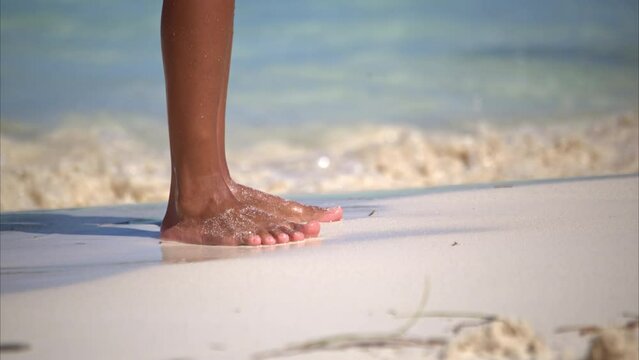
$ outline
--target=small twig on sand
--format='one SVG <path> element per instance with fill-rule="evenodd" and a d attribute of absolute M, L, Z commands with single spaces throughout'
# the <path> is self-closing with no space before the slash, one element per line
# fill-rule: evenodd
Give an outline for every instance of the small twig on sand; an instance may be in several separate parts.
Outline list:
<path fill-rule="evenodd" d="M 442 346 L 447 344 L 447 340 L 440 338 L 403 338 L 391 337 L 388 335 L 373 335 L 367 336 L 359 334 L 344 334 L 306 342 L 288 347 L 278 350 L 267 351 L 255 354 L 253 359 L 263 359 L 296 355 L 309 352 L 318 351 L 334 351 L 355 348 L 365 349 L 376 348 L 392 348 L 415 347 L 423 347 Z"/>
<path fill-rule="evenodd" d="M 397 318 L 407 318 L 408 320 L 395 330 L 387 333 L 355 334 L 343 334 L 316 339 L 298 344 L 294 344 L 284 348 L 254 354 L 254 359 L 265 359 L 269 358 L 287 356 L 316 351 L 330 351 L 357 348 L 361 349 L 380 348 L 432 347 L 437 346 L 446 346 L 449 342 L 444 338 L 409 338 L 405 336 L 412 327 L 421 319 L 426 317 L 437 318 L 462 318 L 479 320 L 472 322 L 464 322 L 454 327 L 454 334 L 467 327 L 481 326 L 501 319 L 495 315 L 472 312 L 466 312 L 424 311 L 428 300 L 429 292 L 429 286 L 427 278 L 426 280 L 421 300 L 414 314 L 406 316 L 399 316 L 393 313 Z"/>
<path fill-rule="evenodd" d="M 602 327 L 593 325 L 571 325 L 567 326 L 563 326 L 556 329 L 556 333 L 578 332 L 580 336 L 597 334 L 604 330 Z M 620 326 L 620 328 L 624 328 L 628 330 L 639 329 L 639 315 L 625 312 L 621 317 L 632 318 L 632 320 L 628 321 L 623 325 Z"/>
<path fill-rule="evenodd" d="M 0 352 L 7 353 L 15 353 L 22 352 L 30 350 L 30 345 L 26 343 L 13 342 L 9 342 L 7 343 L 1 343 L 0 346 Z"/>
<path fill-rule="evenodd" d="M 561 326 L 554 331 L 557 333 L 562 333 L 577 332 L 580 336 L 587 335 L 595 334 L 601 332 L 602 328 L 598 326 L 588 325 L 571 325 L 569 326 Z"/>
<path fill-rule="evenodd" d="M 447 344 L 447 340 L 440 338 L 407 338 L 403 336 L 419 321 L 419 316 L 427 304 L 429 292 L 429 284 L 427 279 L 426 279 L 422 298 L 414 315 L 405 323 L 392 332 L 386 333 L 356 334 L 343 334 L 316 339 L 298 344 L 294 344 L 281 349 L 263 352 L 254 354 L 253 359 L 265 359 L 269 358 L 287 356 L 316 351 L 327 351 L 342 350 L 352 348 L 368 349 L 369 348 L 390 348 L 442 346 Z"/>
<path fill-rule="evenodd" d="M 428 301 L 429 293 L 429 288 L 430 288 L 428 279 L 426 277 L 425 281 L 421 299 L 415 312 L 408 320 L 406 323 L 401 326 L 395 331 L 391 333 L 398 337 L 403 335 L 409 331 L 419 320 L 420 316 L 419 316 L 423 311 Z"/>
<path fill-rule="evenodd" d="M 439 311 L 429 311 L 412 315 L 411 317 L 424 318 L 424 317 L 433 318 L 452 318 L 475 319 L 479 321 L 465 321 L 455 326 L 452 330 L 455 334 L 466 328 L 471 327 L 482 326 L 500 320 L 498 316 L 494 315 L 475 312 L 461 312 Z M 399 315 L 396 317 L 405 317 Z"/>

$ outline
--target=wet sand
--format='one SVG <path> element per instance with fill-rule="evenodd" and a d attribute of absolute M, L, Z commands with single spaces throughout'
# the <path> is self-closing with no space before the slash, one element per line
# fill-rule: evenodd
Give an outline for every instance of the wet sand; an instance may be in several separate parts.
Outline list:
<path fill-rule="evenodd" d="M 397 349 L 373 346 L 297 353 L 295 359 L 368 359 L 375 355 L 390 358 L 440 358 L 450 340 L 459 338 L 451 330 L 464 319 L 450 317 L 463 311 L 524 320 L 552 354 L 569 353 L 576 359 L 587 350 L 588 338 L 579 337 L 575 331 L 558 334 L 556 328 L 569 325 L 616 325 L 628 320 L 627 313 L 639 314 L 638 175 L 627 176 L 528 183 L 517 182 L 375 196 L 356 193 L 341 200 L 347 213 L 344 222 L 323 225 L 322 238 L 294 245 L 254 248 L 199 247 L 174 244 L 158 245 L 156 220 L 161 216 L 161 205 L 100 208 L 2 215 L 2 253 L 1 337 L 3 359 L 86 359 L 246 359 L 294 344 L 340 334 L 386 334 L 401 327 L 418 307 L 426 288 L 428 294 L 423 311 L 444 311 L 446 316 L 419 319 L 404 337 L 437 340 L 425 347 Z M 74 278 L 73 273 L 88 274 Z"/>

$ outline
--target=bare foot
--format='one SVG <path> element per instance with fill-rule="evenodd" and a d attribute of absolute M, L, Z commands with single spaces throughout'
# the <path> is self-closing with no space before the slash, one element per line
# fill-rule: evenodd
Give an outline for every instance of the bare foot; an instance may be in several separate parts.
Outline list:
<path fill-rule="evenodd" d="M 162 223 L 160 236 L 162 239 L 202 245 L 252 245 L 271 245 L 297 241 L 318 236 L 320 229 L 317 219 L 324 221 L 328 218 L 337 219 L 341 218 L 342 212 L 341 208 L 327 209 L 299 204 L 243 186 L 234 184 L 235 191 L 223 181 L 210 184 L 209 191 L 203 191 L 202 194 L 212 194 L 209 199 L 203 195 L 189 201 L 177 202 L 173 190 L 170 195 L 166 214 Z"/>
<path fill-rule="evenodd" d="M 232 45 L 234 1 L 192 1 L 164 0 L 162 12 L 161 37 L 167 99 L 167 109 L 171 155 L 171 187 L 167 211 L 161 227 L 161 238 L 188 243 L 212 245 L 267 245 L 301 240 L 319 235 L 319 221 L 335 221 L 342 217 L 342 208 L 326 209 L 302 205 L 235 184 L 229 178 L 225 154 L 225 114 Z M 213 15 L 215 22 L 209 20 Z"/>
<path fill-rule="evenodd" d="M 255 246 L 260 245 L 272 245 L 299 241 L 318 236 L 321 227 L 317 221 L 312 221 L 305 223 L 294 222 L 282 217 L 268 213 L 258 208 L 238 203 L 236 206 L 219 210 L 207 216 L 179 219 L 169 216 L 168 212 L 162 224 L 161 235 L 162 239 L 202 245 L 226 245 L 230 246 L 245 245 Z"/>
<path fill-rule="evenodd" d="M 232 183 L 229 187 L 237 200 L 246 205 L 255 207 L 272 214 L 276 214 L 281 217 L 296 222 L 307 222 L 311 221 L 328 222 L 332 222 L 341 220 L 343 216 L 343 211 L 341 207 L 325 208 L 302 204 L 294 201 L 290 201 L 240 184 Z"/>

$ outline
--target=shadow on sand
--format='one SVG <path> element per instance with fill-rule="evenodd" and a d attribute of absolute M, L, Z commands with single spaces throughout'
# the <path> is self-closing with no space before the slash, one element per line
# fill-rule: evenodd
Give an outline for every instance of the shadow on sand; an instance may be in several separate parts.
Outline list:
<path fill-rule="evenodd" d="M 227 259 L 250 256 L 281 255 L 288 251 L 299 251 L 303 249 L 314 251 L 319 247 L 330 246 L 361 247 L 364 242 L 395 241 L 418 237 L 426 242 L 430 237 L 459 233 L 488 231 L 492 229 L 460 228 L 438 228 L 430 226 L 400 230 L 353 232 L 348 231 L 334 235 L 329 238 L 311 239 L 302 242 L 268 246 L 246 247 L 203 246 L 166 242 L 159 245 L 159 218 L 145 215 L 158 213 L 157 209 L 135 206 L 129 208 L 115 207 L 108 209 L 85 209 L 8 213 L 0 214 L 0 243 L 2 250 L 0 272 L 2 280 L 0 289 L 2 293 L 53 287 L 91 280 L 148 266 Z M 345 207 L 345 221 L 371 217 L 372 221 L 378 214 L 385 211 L 384 207 L 367 204 L 358 204 L 354 202 Z"/>
<path fill-rule="evenodd" d="M 4 232 L 9 231 L 16 231 L 26 233 L 51 235 L 52 234 L 79 235 L 114 236 L 159 238 L 159 231 L 143 230 L 129 227 L 129 225 L 151 224 L 159 225 L 156 219 L 145 219 L 109 216 L 88 216 L 72 215 L 55 212 L 24 212 L 22 213 L 9 213 L 0 215 L 0 231 Z"/>

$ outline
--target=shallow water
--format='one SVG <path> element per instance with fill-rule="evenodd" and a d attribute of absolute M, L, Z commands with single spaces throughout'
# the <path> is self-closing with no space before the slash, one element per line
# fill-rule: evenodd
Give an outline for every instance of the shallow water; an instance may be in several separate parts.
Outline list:
<path fill-rule="evenodd" d="M 638 111 L 639 75 L 637 1 L 552 0 L 529 1 L 489 0 L 415 1 L 411 0 L 343 1 L 284 0 L 280 1 L 237 0 L 228 113 L 233 122 L 245 125 L 294 125 L 329 121 L 395 123 L 448 127 L 460 123 L 546 121 Z M 165 118 L 164 87 L 159 38 L 161 0 L 135 1 L 114 0 L 107 3 L 23 0 L 2 2 L 1 50 L 2 88 L 0 119 L 43 124 L 57 123 L 69 114 L 126 113 L 157 119 Z"/>

